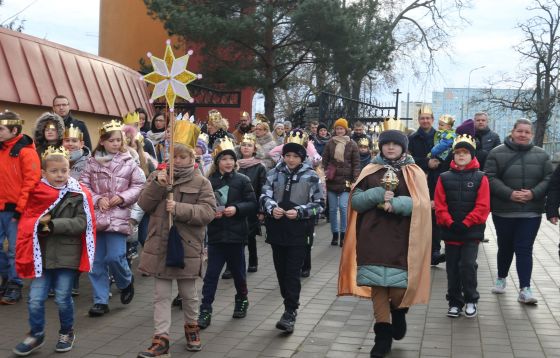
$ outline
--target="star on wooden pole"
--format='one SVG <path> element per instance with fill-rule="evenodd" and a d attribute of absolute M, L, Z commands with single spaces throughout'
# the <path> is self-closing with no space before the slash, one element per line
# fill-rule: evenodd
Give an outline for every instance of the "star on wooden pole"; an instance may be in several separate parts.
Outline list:
<path fill-rule="evenodd" d="M 163 59 L 157 57 L 148 52 L 147 56 L 151 61 L 154 71 L 142 77 L 144 81 L 155 86 L 150 99 L 151 104 L 158 98 L 164 96 L 171 111 L 173 111 L 175 101 L 177 96 L 182 98 L 190 102 L 194 101 L 189 92 L 186 86 L 197 79 L 203 78 L 200 74 L 196 74 L 186 69 L 189 58 L 193 51 L 189 50 L 187 54 L 175 59 L 171 46 L 171 41 L 167 39 L 165 53 Z"/>

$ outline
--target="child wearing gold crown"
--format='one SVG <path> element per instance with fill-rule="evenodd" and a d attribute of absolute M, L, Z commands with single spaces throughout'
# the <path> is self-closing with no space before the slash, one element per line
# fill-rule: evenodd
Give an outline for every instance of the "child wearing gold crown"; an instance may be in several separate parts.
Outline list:
<path fill-rule="evenodd" d="M 70 172 L 70 176 L 77 180 L 78 180 L 81 174 L 85 168 L 88 160 L 91 156 L 91 152 L 89 148 L 84 145 L 83 134 L 81 130 L 77 127 L 74 127 L 72 123 L 64 132 L 62 144 L 65 149 L 69 151 Z"/>
<path fill-rule="evenodd" d="M 89 275 L 93 290 L 93 305 L 89 311 L 91 317 L 101 316 L 110 311 L 108 306 L 110 287 L 108 276 L 110 270 L 121 293 L 120 299 L 122 304 L 130 303 L 134 295 L 133 275 L 126 260 L 126 240 L 132 231 L 129 222 L 131 215 L 131 208 L 138 198 L 146 177 L 127 149 L 121 122 L 113 120 L 104 124 L 100 130 L 99 142 L 80 177 L 80 181 L 91 191 L 95 208 L 95 212 L 97 223 L 97 242 L 94 262 L 92 270 Z"/>
<path fill-rule="evenodd" d="M 14 348 L 14 353 L 19 356 L 26 356 L 43 345 L 45 337 L 45 303 L 47 299 L 49 288 L 54 287 L 56 303 L 59 311 L 60 323 L 59 337 L 55 350 L 60 353 L 72 350 L 75 338 L 73 326 L 74 320 L 74 310 L 72 298 L 72 288 L 78 272 L 89 272 L 92 265 L 95 251 L 96 227 L 92 196 L 88 190 L 75 179 L 70 176 L 68 153 L 64 148 L 48 147 L 44 153 L 42 161 L 42 179 L 31 193 L 19 224 L 16 252 L 16 265 L 18 274 L 23 278 L 32 278 L 28 303 L 30 331 L 26 339 Z"/>
<path fill-rule="evenodd" d="M 450 170 L 441 174 L 437 182 L 434 199 L 437 224 L 441 227 L 442 238 L 446 244 L 446 267 L 448 283 L 448 289 L 446 297 L 449 303 L 447 316 L 455 318 L 459 317 L 465 306 L 465 316 L 471 318 L 477 316 L 477 304 L 479 297 L 477 289 L 477 259 L 479 243 L 484 237 L 485 225 L 490 209 L 490 198 L 489 181 L 483 172 L 479 170 L 480 166 L 475 154 L 476 144 L 474 137 L 474 122 L 467 120 L 462 126 L 468 134 L 460 134 L 455 140 L 453 146 L 453 159 L 450 165 Z"/>
<path fill-rule="evenodd" d="M 438 125 L 438 129 L 434 136 L 434 145 L 431 150 L 428 154 L 428 158 L 433 158 L 437 159 L 441 162 L 445 162 L 451 152 L 454 139 L 456 137 L 456 133 L 453 129 L 455 119 L 451 115 L 445 114 L 439 118 Z"/>

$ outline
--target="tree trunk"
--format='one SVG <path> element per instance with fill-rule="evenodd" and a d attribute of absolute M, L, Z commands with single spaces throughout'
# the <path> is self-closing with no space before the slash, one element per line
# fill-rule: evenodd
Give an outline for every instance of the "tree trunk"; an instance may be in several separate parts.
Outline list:
<path fill-rule="evenodd" d="M 264 62 L 265 67 L 264 80 L 265 84 L 263 90 L 265 98 L 265 116 L 269 119 L 270 123 L 274 123 L 275 98 L 274 89 L 274 77 L 275 55 L 273 47 L 274 40 L 273 33 L 273 15 L 272 11 L 267 11 L 265 34 L 264 43 Z"/>
<path fill-rule="evenodd" d="M 543 145 L 545 135 L 546 131 L 547 119 L 547 115 L 543 113 L 538 113 L 537 116 L 535 132 L 534 140 L 533 141 L 536 146 L 542 147 Z"/>

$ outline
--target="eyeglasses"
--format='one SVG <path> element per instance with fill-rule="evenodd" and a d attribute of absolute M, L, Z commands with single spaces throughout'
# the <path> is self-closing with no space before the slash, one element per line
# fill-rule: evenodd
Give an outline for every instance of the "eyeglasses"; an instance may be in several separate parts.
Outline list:
<path fill-rule="evenodd" d="M 54 107 L 66 107 L 70 105 L 67 103 L 65 104 L 56 104 L 52 106 Z"/>

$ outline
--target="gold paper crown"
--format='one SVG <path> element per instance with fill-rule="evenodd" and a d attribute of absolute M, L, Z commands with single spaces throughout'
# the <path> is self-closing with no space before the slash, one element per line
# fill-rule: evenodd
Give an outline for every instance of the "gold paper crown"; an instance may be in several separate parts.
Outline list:
<path fill-rule="evenodd" d="M 256 113 L 255 116 L 257 124 L 258 123 L 265 123 L 269 124 L 269 120 L 268 119 L 264 114 L 260 113 Z"/>
<path fill-rule="evenodd" d="M 390 130 L 396 130 L 404 132 L 405 128 L 406 130 L 404 123 L 402 123 L 400 119 L 396 119 L 391 117 L 384 120 L 382 127 L 383 131 Z"/>
<path fill-rule="evenodd" d="M 138 123 L 139 123 L 140 119 L 139 114 L 138 112 L 130 112 L 132 113 L 128 113 L 122 118 L 124 124 L 127 125 Z"/>
<path fill-rule="evenodd" d="M 455 149 L 455 146 L 461 142 L 470 144 L 475 150 L 476 148 L 476 140 L 471 135 L 467 134 L 462 134 L 458 136 L 457 136 L 454 141 L 453 144 L 453 149 Z"/>
<path fill-rule="evenodd" d="M 120 121 L 114 119 L 107 123 L 103 123 L 102 127 L 100 128 L 99 129 L 100 136 L 112 131 L 122 131 L 123 125 Z"/>
<path fill-rule="evenodd" d="M 235 150 L 235 146 L 234 144 L 229 137 L 226 136 L 226 137 L 219 139 L 218 138 L 219 142 L 214 149 L 212 153 L 213 158 L 215 158 L 222 152 L 226 150 L 236 151 Z"/>
<path fill-rule="evenodd" d="M 21 119 L 20 119 L 19 115 L 14 112 L 7 110 L 3 111 L 5 112 L 0 112 L 0 125 L 4 126 L 13 125 L 23 125 L 25 120 Z"/>
<path fill-rule="evenodd" d="M 433 112 L 431 106 L 424 104 L 419 108 L 418 113 L 419 118 L 421 114 L 431 114 L 433 117 Z"/>
<path fill-rule="evenodd" d="M 52 146 L 48 146 L 48 147 L 44 152 L 42 155 L 42 159 L 46 159 L 48 156 L 55 155 L 63 156 L 67 159 L 69 159 L 69 155 L 70 155 L 69 151 L 67 150 L 62 146 L 58 147 Z"/>
<path fill-rule="evenodd" d="M 66 128 L 64 132 L 63 139 L 70 138 L 78 138 L 79 140 L 83 140 L 83 133 L 79 127 L 74 127 L 74 126 L 71 122 L 70 127 Z"/>
<path fill-rule="evenodd" d="M 222 116 L 220 112 L 216 110 L 210 110 L 209 113 L 208 118 L 208 122 L 212 122 L 217 120 L 221 120 L 222 118 Z"/>
<path fill-rule="evenodd" d="M 208 134 L 204 133 L 200 133 L 198 137 L 198 139 L 204 141 L 208 146 L 209 141 L 209 137 Z"/>
<path fill-rule="evenodd" d="M 299 130 L 291 130 L 286 136 L 285 140 L 285 144 L 290 143 L 295 143 L 301 145 L 305 148 L 308 137 L 307 133 L 298 129 Z"/>
<path fill-rule="evenodd" d="M 357 146 L 365 146 L 369 147 L 370 143 L 369 139 L 367 137 L 363 137 L 359 139 L 357 144 L 359 145 Z"/>
<path fill-rule="evenodd" d="M 246 111 L 242 111 L 240 115 L 240 117 L 248 117 L 250 120 L 250 114 Z"/>
<path fill-rule="evenodd" d="M 200 128 L 196 125 L 192 123 L 188 120 L 180 120 L 175 122 L 174 126 L 174 130 L 173 139 L 174 143 L 179 143 L 187 146 L 194 149 L 196 145 L 200 132 Z"/>
<path fill-rule="evenodd" d="M 452 116 L 448 114 L 443 114 L 445 115 L 440 116 L 439 121 L 451 126 L 453 126 L 454 122 L 455 122 L 455 118 Z"/>
<path fill-rule="evenodd" d="M 256 136 L 252 133 L 245 133 L 242 138 L 241 143 L 250 143 L 255 144 L 256 142 Z"/>

